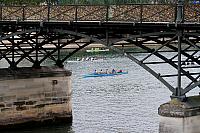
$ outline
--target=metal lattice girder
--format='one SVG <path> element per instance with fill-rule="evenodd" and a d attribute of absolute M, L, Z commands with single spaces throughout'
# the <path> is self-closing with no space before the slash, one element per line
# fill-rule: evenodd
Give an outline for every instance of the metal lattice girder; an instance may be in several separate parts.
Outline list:
<path fill-rule="evenodd" d="M 114 42 L 112 42 L 108 44 L 107 44 L 106 40 L 99 40 L 95 38 L 90 38 L 90 37 L 83 34 L 78 33 L 78 35 L 77 33 L 70 31 L 66 31 L 67 30 L 63 31 L 59 31 L 61 34 L 62 32 L 65 33 L 67 32 L 71 34 L 76 34 L 79 36 L 81 36 L 85 38 L 90 39 L 96 42 L 102 43 L 109 47 L 111 49 L 118 52 L 119 53 L 121 53 L 125 55 L 132 60 L 141 66 L 146 70 L 149 72 L 159 80 L 165 85 L 174 93 L 175 93 L 175 88 L 168 83 L 168 82 L 163 79 L 159 73 L 157 73 L 149 67 L 137 59 L 133 56 L 129 54 L 125 53 L 123 52 L 125 51 L 115 48 L 117 47 L 112 46 L 114 43 Z M 145 36 L 147 37 L 151 35 L 153 36 L 154 35 L 159 35 L 157 34 L 161 35 L 163 33 L 146 33 L 148 34 L 143 34 L 142 36 L 144 37 Z M 128 41 L 127 40 L 127 38 L 125 38 L 121 39 L 115 40 L 115 43 L 118 42 L 124 40 Z M 131 39 L 138 38 L 136 37 L 141 37 L 141 35 L 140 35 L 131 36 Z M 168 43 L 164 44 L 165 45 L 166 45 L 176 38 L 176 34 Z M 155 54 L 156 53 L 154 50 L 152 54 Z M 151 51 L 153 50 L 148 50 L 147 48 L 147 51 Z M 141 44 L 143 43 L 139 44 L 137 45 L 143 45 Z M 175 34 L 173 33 L 168 33 L 171 34 Z M 144 46 L 143 48 L 145 49 Z M 160 49 L 163 47 L 159 48 Z M 166 32 L 165 34 L 167 34 Z"/>
<path fill-rule="evenodd" d="M 114 22 L 64 22 L 46 22 L 42 23 L 34 22 L 20 22 L 16 23 L 12 22 L 12 26 L 9 22 L 5 29 L 2 30 L 2 36 L 0 42 L 0 52 L 1 60 L 4 58 L 12 67 L 16 67 L 25 60 L 28 60 L 34 67 L 38 67 L 48 59 L 53 60 L 51 61 L 62 68 L 64 61 L 68 59 L 80 50 L 94 42 L 102 44 L 113 50 L 126 56 L 141 66 L 159 80 L 176 96 L 182 96 L 191 90 L 200 85 L 199 80 L 200 75 L 198 71 L 200 69 L 199 52 L 200 32 L 195 29 L 199 29 L 200 25 L 196 24 L 187 24 L 151 23 L 134 23 L 128 22 L 124 23 Z M 167 73 L 165 73 L 156 68 L 165 64 L 171 70 Z M 179 91 L 177 88 L 178 84 L 171 83 L 170 78 L 177 79 L 173 81 L 177 81 L 178 77 L 181 79 L 179 85 Z M 67 49 L 66 55 L 61 55 L 61 49 Z M 141 59 L 134 53 L 136 53 L 144 53 Z M 196 65 L 185 65 L 183 64 L 192 63 L 192 62 Z M 142 51 L 134 51 L 134 47 L 139 49 Z M 184 29 L 178 32 L 177 29 L 181 29 L 181 25 Z M 180 42 L 178 46 L 178 39 L 182 39 Z M 67 46 L 73 46 L 71 48 Z M 180 71 L 178 74 L 178 68 Z"/>
<path fill-rule="evenodd" d="M 16 55 L 20 55 L 19 51 L 20 51 L 25 55 L 26 55 L 26 58 L 28 58 L 32 61 L 34 60 L 29 56 L 25 54 L 27 53 L 19 46 L 20 44 L 21 43 L 28 40 L 29 39 L 31 38 L 27 38 L 22 41 L 20 41 L 16 43 L 15 44 L 15 40 L 14 36 L 15 36 L 25 33 L 27 34 L 33 31 L 34 30 L 27 30 L 29 31 L 25 31 L 13 33 L 5 36 L 1 37 L 1 43 L 3 46 L 3 48 L 5 52 L 3 54 L 1 51 L 1 56 L 3 56 L 7 61 L 10 65 L 10 66 L 14 68 L 17 67 L 16 60 L 15 62 L 15 57 Z M 12 58 L 10 59 L 7 57 L 6 57 L 8 53 L 12 53 L 11 56 L 12 54 Z M 6 43 L 10 43 L 9 46 L 10 44 L 9 48 L 7 45 L 9 45 L 2 42 L 5 40 L 9 41 Z"/>
<path fill-rule="evenodd" d="M 163 78 L 168 77 L 175 77 L 179 76 L 176 74 L 176 75 L 173 74 L 166 76 L 159 73 L 158 73 L 146 65 L 147 64 L 149 63 L 143 61 L 147 60 L 150 56 L 154 55 L 164 61 L 164 63 L 167 63 L 176 69 L 178 69 L 178 66 L 177 61 L 174 61 L 172 60 L 179 56 L 176 54 L 171 58 L 166 57 L 161 54 L 160 55 L 160 50 L 164 48 L 165 47 L 170 48 L 172 51 L 169 52 L 177 52 L 178 54 L 178 47 L 174 47 L 176 46 L 170 44 L 171 42 L 175 44 L 178 38 L 178 34 L 177 36 L 176 33 L 172 32 L 166 33 L 148 33 L 140 35 L 130 35 L 129 38 L 122 38 L 110 41 L 109 42 L 109 43 L 104 39 L 91 38 L 91 37 L 85 34 L 77 33 L 72 31 L 62 30 L 57 30 L 60 34 L 63 33 L 68 33 L 68 34 L 80 36 L 89 40 L 90 40 L 104 44 L 115 51 L 122 53 L 141 66 L 146 70 L 156 77 L 159 80 L 171 90 L 174 94 L 178 92 L 176 92 L 176 87 L 174 87 Z M 119 49 L 116 48 L 115 45 L 118 41 L 119 42 L 123 40 L 131 43 L 126 43 L 128 44 L 135 44 L 135 46 L 142 48 L 142 49 L 147 51 L 147 53 L 151 53 L 150 54 L 146 56 L 141 60 L 136 59 L 134 56 L 129 53 L 126 53 L 126 51 Z M 156 43 L 162 44 L 161 46 L 156 49 L 151 49 L 144 45 L 143 44 L 144 42 L 148 42 L 148 41 L 152 40 L 156 41 L 154 40 L 157 39 L 157 41 Z M 195 50 L 190 50 L 191 46 L 190 44 L 187 48 L 182 49 L 181 54 L 182 54 L 186 57 L 188 57 L 197 63 L 200 62 L 192 57 L 197 53 L 197 51 L 195 52 L 191 55 L 190 55 L 185 51 L 193 51 Z M 180 70 L 182 74 L 180 76 L 185 76 L 192 81 L 196 81 L 196 78 L 192 76 L 197 74 L 193 73 L 188 73 L 188 71 L 185 71 L 184 68 L 183 69 L 182 66 Z M 161 42 L 160 39 L 162 35 L 168 35 L 166 34 L 170 35 L 171 39 L 164 41 Z M 183 88 L 182 90 L 182 87 L 179 93 L 181 93 L 178 95 L 185 95 L 185 94 L 188 89 Z M 140 37 L 141 38 L 145 38 L 141 41 L 132 41 L 135 39 Z M 67 59 L 69 57 L 67 56 L 63 59 Z M 159 65 L 160 63 L 158 62 L 157 64 Z M 154 36 L 153 38 L 150 36 Z M 157 38 L 154 37 L 158 36 Z M 86 44 L 87 45 L 90 43 Z M 155 64 L 157 63 L 152 63 Z"/>
<path fill-rule="evenodd" d="M 119 53 L 122 53 L 127 57 L 139 65 L 143 68 L 150 73 L 160 81 L 172 92 L 175 93 L 175 88 L 172 86 L 165 80 L 161 77 L 160 73 L 157 73 L 149 67 L 133 56 L 129 54 L 125 53 L 124 53 L 120 50 L 112 46 L 109 47 L 109 48 Z"/>
<path fill-rule="evenodd" d="M 163 76 L 159 73 L 154 72 L 156 71 L 150 70 L 146 65 L 145 67 L 145 63 L 143 63 L 146 59 L 153 55 L 155 55 L 161 59 L 164 60 L 164 63 L 168 63 L 169 64 L 175 68 L 178 69 L 178 64 L 175 64 L 179 62 L 175 62 L 171 60 L 178 56 L 178 54 L 177 54 L 171 59 L 169 59 L 161 55 L 158 50 L 159 50 L 164 47 L 164 46 L 172 49 L 173 51 L 178 53 L 178 48 L 173 46 L 174 45 L 170 45 L 169 42 L 175 40 L 176 37 L 177 39 L 177 36 L 174 36 L 174 37 L 164 43 L 159 47 L 155 50 L 156 49 L 149 49 L 148 47 L 144 46 L 142 41 L 141 41 L 142 43 L 135 42 L 130 39 L 128 41 L 135 44 L 137 46 L 142 48 L 143 49 L 147 50 L 150 54 L 145 57 L 141 60 L 138 60 L 128 53 L 129 54 L 125 53 L 126 57 L 127 56 L 145 69 L 157 78 L 163 83 L 174 93 L 175 93 L 175 88 L 173 87 L 163 79 L 160 79 L 160 77 L 166 77 L 164 76 Z M 180 74 L 180 77 L 185 76 L 192 81 L 189 85 L 182 89 L 181 87 L 180 89 L 179 96 L 184 95 L 189 91 L 197 86 L 199 86 L 200 84 L 199 80 L 197 83 L 197 79 L 200 77 L 199 73 L 192 73 L 184 70 L 184 67 L 180 67 L 180 70 L 182 74 Z M 195 58 L 194 57 L 195 54 L 198 53 L 199 49 L 199 46 L 191 43 L 188 39 L 184 39 L 186 40 L 190 43 L 189 46 L 190 47 L 184 48 L 186 49 L 181 48 L 180 53 L 182 55 L 190 59 L 194 62 L 199 65 L 199 60 Z M 194 51 L 191 55 L 184 51 Z M 187 50 L 192 47 L 197 49 L 194 50 Z M 178 74 L 176 75 L 168 75 L 168 77 L 177 76 L 178 76 Z M 119 50 L 115 48 L 115 50 L 119 52 L 121 50 Z M 193 75 L 198 75 L 197 77 L 193 77 Z M 200 68 L 199 66 L 196 66 L 195 68 L 199 68 Z M 157 42 L 161 43 L 159 40 Z M 192 68 L 194 68 L 194 67 L 189 67 Z M 179 65 L 181 66 L 180 63 Z M 158 64 L 160 64 L 159 62 Z M 122 53 L 122 50 L 121 51 Z"/>
<path fill-rule="evenodd" d="M 83 38 L 69 33 L 65 33 L 61 34 L 56 32 L 51 32 L 32 30 L 27 30 L 29 31 L 18 32 L 9 34 L 1 38 L 2 46 L 4 52 L 0 52 L 2 58 L 6 59 L 11 68 L 15 69 L 19 63 L 26 59 L 32 63 L 33 63 L 33 67 L 40 67 L 41 64 L 48 58 L 54 61 L 58 66 L 62 66 L 64 61 L 80 50 L 93 42 L 89 39 L 85 42 L 79 40 Z M 56 55 L 54 54 L 58 52 L 65 47 L 70 44 L 76 44 L 76 48 L 66 48 L 72 50 L 68 55 L 61 59 L 61 55 Z M 57 43 L 59 39 L 64 39 L 68 41 L 63 42 L 59 41 L 59 46 Z M 6 44 L 2 41 L 8 41 L 9 43 L 9 48 L 7 44 Z M 26 36 L 22 35 L 26 32 Z M 16 37 L 17 36 L 20 38 L 15 39 Z M 8 58 L 9 52 L 11 56 L 9 56 Z M 23 46 L 26 45 L 25 47 Z M 39 56 L 40 53 L 40 58 Z"/>

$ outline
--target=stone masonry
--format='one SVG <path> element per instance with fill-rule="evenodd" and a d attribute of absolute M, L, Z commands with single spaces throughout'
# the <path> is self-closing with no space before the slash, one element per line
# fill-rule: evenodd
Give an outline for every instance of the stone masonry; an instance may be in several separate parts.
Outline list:
<path fill-rule="evenodd" d="M 4 69 L 0 69 L 0 129 L 3 129 L 25 124 L 29 122 L 43 123 L 50 120 L 52 121 L 59 120 L 71 121 L 72 120 L 71 91 L 71 72 L 61 68 L 51 67 L 42 67 L 41 69 L 25 68 L 20 68 L 16 70 Z"/>

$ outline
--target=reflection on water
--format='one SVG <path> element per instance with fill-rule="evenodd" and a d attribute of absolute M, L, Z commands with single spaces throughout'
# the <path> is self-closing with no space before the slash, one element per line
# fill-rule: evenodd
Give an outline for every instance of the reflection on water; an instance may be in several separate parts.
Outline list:
<path fill-rule="evenodd" d="M 54 126 L 46 126 L 41 128 L 37 127 L 39 128 L 31 128 L 31 127 L 26 129 L 22 129 L 18 130 L 20 129 L 13 131 L 4 131 L 0 133 L 74 133 L 73 128 L 72 130 L 72 125 L 70 124 L 62 124 L 64 125 Z"/>

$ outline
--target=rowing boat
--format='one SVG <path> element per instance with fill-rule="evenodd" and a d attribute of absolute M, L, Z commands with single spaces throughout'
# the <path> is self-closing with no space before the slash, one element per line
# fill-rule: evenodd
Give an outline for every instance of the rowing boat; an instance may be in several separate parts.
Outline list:
<path fill-rule="evenodd" d="M 119 75 L 128 74 L 128 72 L 119 72 L 115 73 L 110 73 L 108 74 L 104 73 L 98 74 L 100 73 L 94 73 L 83 75 L 83 78 L 94 77 L 101 77 L 110 76 L 114 76 Z"/>

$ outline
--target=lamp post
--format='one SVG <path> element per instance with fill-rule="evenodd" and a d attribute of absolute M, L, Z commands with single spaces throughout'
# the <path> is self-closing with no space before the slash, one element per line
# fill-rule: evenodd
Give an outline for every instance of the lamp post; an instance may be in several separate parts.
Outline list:
<path fill-rule="evenodd" d="M 176 22 L 179 23 L 183 22 L 184 16 L 184 0 L 178 0 L 177 5 L 177 11 L 176 18 Z"/>
<path fill-rule="evenodd" d="M 178 42 L 178 64 L 177 68 L 178 70 L 177 85 L 176 92 L 175 96 L 178 98 L 183 100 L 185 97 L 186 96 L 181 93 L 182 90 L 181 85 L 182 78 L 181 77 L 181 69 L 182 71 L 181 62 L 181 57 L 182 51 L 181 53 L 182 49 L 182 44 L 183 30 L 181 28 L 177 28 Z M 184 19 L 184 0 L 178 0 L 177 7 L 177 13 L 176 21 L 177 25 L 179 23 L 183 23 Z"/>

